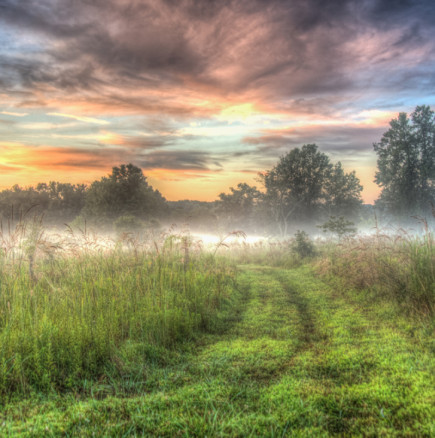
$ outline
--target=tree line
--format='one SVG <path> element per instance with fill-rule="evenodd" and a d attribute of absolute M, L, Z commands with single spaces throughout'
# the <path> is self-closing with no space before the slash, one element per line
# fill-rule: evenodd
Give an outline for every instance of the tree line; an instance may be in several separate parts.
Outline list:
<path fill-rule="evenodd" d="M 92 224 L 124 229 L 156 227 L 159 222 L 185 222 L 193 228 L 220 229 L 233 229 L 240 228 L 250 231 L 287 235 L 291 227 L 305 228 L 323 224 L 332 228 L 357 221 L 365 214 L 371 214 L 371 207 L 363 205 L 361 194 L 363 188 L 354 171 L 345 172 L 340 162 L 335 163 L 314 144 L 307 144 L 299 148 L 295 148 L 280 158 L 274 167 L 259 174 L 258 179 L 261 189 L 242 182 L 235 188 L 231 187 L 228 193 L 221 193 L 218 200 L 213 202 L 187 201 L 169 202 L 149 184 L 141 169 L 131 164 L 113 167 L 112 173 L 88 186 L 58 182 L 42 183 L 34 187 L 22 188 L 16 185 L 0 192 L 0 214 L 2 219 L 16 220 L 23 216 L 31 214 L 42 214 L 48 224 L 87 221 Z M 429 217 L 435 208 L 435 116 L 429 106 L 417 106 L 412 114 L 401 113 L 390 122 L 390 127 L 373 147 L 378 157 L 375 181 L 381 188 L 380 196 L 374 204 L 379 216 L 395 218 L 400 223 L 414 216 Z"/>

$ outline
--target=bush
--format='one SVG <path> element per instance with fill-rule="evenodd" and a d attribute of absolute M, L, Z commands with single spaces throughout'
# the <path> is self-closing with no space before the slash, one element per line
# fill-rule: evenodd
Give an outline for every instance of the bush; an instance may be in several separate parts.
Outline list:
<path fill-rule="evenodd" d="M 314 243 L 311 240 L 308 235 L 305 231 L 298 230 L 295 234 L 295 238 L 292 249 L 298 255 L 302 258 L 305 258 L 314 256 L 316 252 Z"/>

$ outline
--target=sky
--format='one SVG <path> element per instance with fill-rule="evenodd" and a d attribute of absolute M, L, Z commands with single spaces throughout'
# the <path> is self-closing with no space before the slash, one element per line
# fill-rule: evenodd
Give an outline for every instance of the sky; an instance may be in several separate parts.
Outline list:
<path fill-rule="evenodd" d="M 435 2 L 431 0 L 129 0 L 0 0 L 0 188 L 52 181 L 89 183 L 108 174 L 113 166 L 130 162 L 141 167 L 149 182 L 169 200 L 192 199 L 212 201 L 240 181 L 259 186 L 258 173 L 272 168 L 284 153 L 308 143 L 314 143 L 335 162 L 340 160 L 347 171 L 355 170 L 364 187 L 363 200 L 370 203 L 378 196 L 379 189 L 373 182 L 376 165 L 373 143 L 379 141 L 389 122 L 401 112 L 412 112 L 417 105 L 435 105 Z"/>

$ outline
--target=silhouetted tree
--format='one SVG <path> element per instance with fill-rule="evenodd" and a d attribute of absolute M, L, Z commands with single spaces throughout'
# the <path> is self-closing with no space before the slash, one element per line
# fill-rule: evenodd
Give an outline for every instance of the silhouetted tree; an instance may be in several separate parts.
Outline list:
<path fill-rule="evenodd" d="M 113 168 L 110 175 L 92 183 L 86 194 L 85 205 L 82 213 L 89 218 L 102 221 L 113 220 L 123 215 L 132 215 L 139 218 L 147 219 L 153 217 L 157 217 L 165 208 L 165 200 L 160 193 L 149 185 L 141 169 L 131 164 L 125 165 L 124 164 Z"/>
<path fill-rule="evenodd" d="M 434 113 L 429 106 L 417 106 L 410 118 L 404 113 L 400 113 L 398 117 L 390 121 L 390 129 L 384 133 L 379 143 L 374 143 L 374 149 L 378 156 L 377 166 L 378 170 L 375 176 L 375 181 L 382 189 L 380 196 L 376 204 L 387 212 L 401 218 L 412 215 L 428 213 L 431 207 L 431 203 L 435 203 L 435 122 Z"/>
<path fill-rule="evenodd" d="M 260 175 L 266 190 L 264 198 L 265 207 L 268 208 L 281 234 L 286 236 L 289 223 L 300 223 L 309 224 L 330 215 L 339 215 L 354 216 L 357 212 L 362 203 L 361 196 L 362 187 L 354 172 L 348 174 L 344 173 L 340 163 L 333 165 L 326 154 L 319 152 L 315 144 L 303 145 L 301 149 L 295 148 L 280 159 L 277 165 L 270 170 Z"/>

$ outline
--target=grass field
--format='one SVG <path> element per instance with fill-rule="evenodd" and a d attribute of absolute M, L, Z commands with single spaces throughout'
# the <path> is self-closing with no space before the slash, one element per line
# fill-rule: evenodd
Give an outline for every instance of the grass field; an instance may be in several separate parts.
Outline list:
<path fill-rule="evenodd" d="M 254 263 L 254 257 L 227 257 L 189 250 L 185 239 L 171 238 L 151 252 L 116 248 L 107 252 L 85 253 L 73 259 L 59 256 L 42 260 L 30 270 L 27 264 L 11 263 L 8 254 L 3 254 L 0 305 L 0 385 L 1 391 L 0 436 L 280 436 L 435 436 L 435 349 L 433 316 L 403 312 L 403 305 L 383 293 L 376 299 L 365 289 L 353 289 L 340 280 L 341 259 L 335 253 L 330 277 L 319 275 L 325 268 L 321 261 L 298 261 L 284 257 L 280 267 L 277 258 L 265 257 L 274 263 Z"/>

